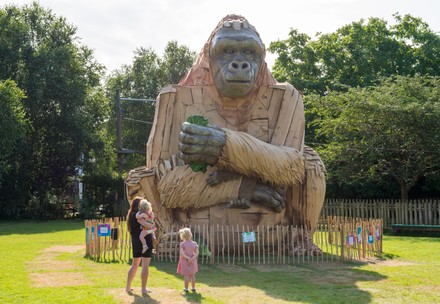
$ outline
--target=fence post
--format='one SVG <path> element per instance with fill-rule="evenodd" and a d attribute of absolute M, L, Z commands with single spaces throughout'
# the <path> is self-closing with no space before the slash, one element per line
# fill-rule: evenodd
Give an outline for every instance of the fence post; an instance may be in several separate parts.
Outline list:
<path fill-rule="evenodd" d="M 341 253 L 340 257 L 342 262 L 344 261 L 345 247 L 345 238 L 344 227 L 345 225 L 340 223 L 340 235 L 341 249 Z"/>

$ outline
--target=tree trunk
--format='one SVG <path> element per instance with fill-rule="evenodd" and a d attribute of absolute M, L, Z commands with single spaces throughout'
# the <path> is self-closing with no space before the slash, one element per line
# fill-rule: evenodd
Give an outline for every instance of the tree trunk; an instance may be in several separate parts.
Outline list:
<path fill-rule="evenodd" d="M 408 196 L 410 187 L 407 187 L 409 186 L 403 183 L 400 183 L 401 200 L 403 202 L 409 201 L 408 200 Z"/>

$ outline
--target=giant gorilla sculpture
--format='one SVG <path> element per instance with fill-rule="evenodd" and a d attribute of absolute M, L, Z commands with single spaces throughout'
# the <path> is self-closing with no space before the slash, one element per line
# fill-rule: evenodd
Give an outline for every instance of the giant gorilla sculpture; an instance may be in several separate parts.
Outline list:
<path fill-rule="evenodd" d="M 152 202 L 161 226 L 173 224 L 188 225 L 200 224 L 259 225 L 276 225 L 285 224 L 315 226 L 324 200 L 325 189 L 324 166 L 319 157 L 312 149 L 304 145 L 304 110 L 300 93 L 290 84 L 276 82 L 265 64 L 265 47 L 255 29 L 243 16 L 229 15 L 222 19 L 209 38 L 193 67 L 178 85 L 170 85 L 161 91 L 158 98 L 153 126 L 147 145 L 147 166 L 131 170 L 126 180 L 128 200 L 138 195 L 144 196 Z M 208 119 L 210 125 L 204 126 L 185 122 L 190 115 L 202 115 Z M 187 164 L 191 162 L 202 162 L 209 165 L 206 172 L 194 172 Z"/>

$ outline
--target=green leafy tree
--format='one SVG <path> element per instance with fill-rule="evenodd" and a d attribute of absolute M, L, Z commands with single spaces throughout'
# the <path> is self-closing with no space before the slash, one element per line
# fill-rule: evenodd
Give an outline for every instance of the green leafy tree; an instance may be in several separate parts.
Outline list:
<path fill-rule="evenodd" d="M 12 202 L 6 216 L 48 216 L 54 207 L 52 197 L 61 195 L 69 189 L 72 177 L 76 175 L 76 168 L 97 161 L 89 157 L 90 153 L 98 153 L 103 145 L 101 125 L 106 119 L 108 104 L 100 87 L 100 81 L 104 68 L 94 60 L 92 51 L 80 43 L 76 33 L 76 28 L 68 23 L 63 17 L 58 17 L 35 2 L 22 7 L 6 6 L 0 9 L 0 80 L 13 79 L 28 97 L 23 100 L 23 109 L 31 127 L 26 137 L 26 145 L 18 152 L 19 168 L 7 178 L 14 183 L 3 184 L 0 190 L 0 201 Z M 28 207 L 20 210 L 13 208 L 18 205 L 17 200 Z"/>
<path fill-rule="evenodd" d="M 125 65 L 121 69 L 114 71 L 106 82 L 108 97 L 115 98 L 115 91 L 119 90 L 121 97 L 132 98 L 146 99 L 154 101 L 162 88 L 170 84 L 177 84 L 193 64 L 195 57 L 195 52 L 191 51 L 185 46 L 179 46 L 176 41 L 170 41 L 166 46 L 163 57 L 159 57 L 151 48 L 140 48 L 135 51 L 133 61 L 131 65 Z M 155 106 L 155 102 L 122 101 L 121 105 L 123 112 L 122 144 L 123 148 L 133 150 L 139 153 L 125 157 L 124 166 L 124 172 L 130 169 L 140 166 L 145 165 L 145 151 L 146 144 L 151 128 L 154 116 Z M 110 129 L 115 135 L 115 122 L 111 121 Z M 116 148 L 116 137 L 114 137 L 115 146 Z M 116 117 L 116 112 L 112 117 Z"/>
<path fill-rule="evenodd" d="M 162 72 L 162 76 L 160 82 L 161 88 L 167 85 L 172 84 L 177 84 L 180 80 L 186 73 L 193 64 L 196 56 L 196 53 L 185 46 L 179 46 L 177 41 L 171 41 L 167 43 L 165 48 L 163 57 L 160 63 L 160 69 Z"/>
<path fill-rule="evenodd" d="M 10 80 L 0 81 L 0 188 L 3 180 L 3 175 L 16 168 L 16 163 L 14 160 L 14 156 L 24 143 L 28 125 L 27 121 L 25 117 L 25 112 L 22 103 L 22 99 L 25 98 L 24 92 L 18 88 L 14 81 Z"/>
<path fill-rule="evenodd" d="M 364 178 L 376 180 L 384 176 L 392 177 L 399 184 L 401 200 L 408 200 L 408 194 L 410 190 L 420 179 L 439 172 L 440 168 L 440 131 L 440 88 L 440 78 L 415 75 L 414 77 L 397 76 L 383 80 L 378 86 L 365 88 L 352 88 L 345 92 L 330 92 L 325 96 L 314 95 L 308 98 L 314 99 L 314 105 L 320 105 L 318 110 L 323 117 L 321 121 L 316 121 L 319 125 L 319 131 L 329 141 L 320 151 L 328 168 L 330 182 L 347 183 Z"/>
<path fill-rule="evenodd" d="M 390 26 L 385 20 L 377 18 L 370 18 L 367 23 L 363 20 L 344 26 L 333 33 L 325 34 L 318 33 L 315 41 L 307 35 L 300 33 L 292 28 L 287 39 L 271 43 L 268 50 L 278 55 L 273 67 L 273 74 L 280 81 L 286 81 L 291 83 L 306 94 L 311 92 L 323 95 L 330 90 L 335 91 L 344 91 L 351 87 L 362 87 L 375 85 L 381 77 L 386 77 L 394 75 L 401 75 L 405 76 L 418 74 L 436 76 L 440 75 L 440 36 L 431 30 L 428 25 L 420 19 L 407 15 L 394 14 L 395 24 Z"/>
<path fill-rule="evenodd" d="M 369 158 L 358 159 L 359 154 L 345 152 L 344 157 L 339 160 L 335 155 L 341 156 L 329 148 L 332 144 L 334 150 L 338 149 L 337 140 L 329 129 L 321 131 L 327 118 L 335 123 L 338 119 L 344 119 L 349 111 L 336 98 L 348 99 L 343 93 L 339 96 L 337 92 L 346 92 L 351 88 L 373 87 L 381 84 L 382 78 L 396 75 L 407 76 L 424 75 L 439 76 L 440 68 L 440 39 L 438 33 L 433 32 L 425 22 L 409 15 L 400 16 L 397 12 L 394 16 L 395 22 L 391 25 L 379 18 L 371 18 L 366 22 L 362 20 L 344 26 L 332 33 L 324 34 L 318 33 L 313 40 L 308 36 L 292 28 L 287 39 L 271 43 L 268 50 L 278 55 L 272 71 L 278 80 L 290 82 L 303 92 L 306 112 L 306 142 L 325 155 L 329 175 L 328 186 L 328 193 L 342 193 L 341 188 L 332 187 L 335 183 L 346 189 L 348 197 L 363 196 L 373 196 L 379 193 L 387 195 L 395 189 L 414 188 L 413 181 L 406 178 L 401 179 L 399 187 L 394 187 L 391 183 L 390 174 L 379 175 L 381 153 L 369 153 Z M 417 179 L 418 189 L 424 188 L 423 183 L 432 185 L 438 174 L 433 171 Z M 361 115 L 359 105 L 350 110 L 355 115 Z M 353 147 L 358 147 L 358 137 L 351 138 Z M 367 172 L 364 165 L 373 163 L 377 162 L 376 167 L 369 166 Z M 347 136 L 343 143 L 348 147 L 351 141 Z M 330 95 L 322 100 L 312 94 L 320 96 Z M 325 151 L 321 151 L 322 145 L 326 147 Z M 361 170 L 353 169 L 363 165 Z M 397 101 L 394 107 L 400 107 Z M 326 108 L 320 102 L 326 103 Z"/>

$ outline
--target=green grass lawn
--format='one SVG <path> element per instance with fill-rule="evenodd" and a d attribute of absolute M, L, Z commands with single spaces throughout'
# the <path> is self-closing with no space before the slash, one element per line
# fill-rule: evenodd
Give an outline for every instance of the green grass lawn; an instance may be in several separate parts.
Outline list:
<path fill-rule="evenodd" d="M 153 292 L 144 297 L 140 294 L 140 278 L 138 273 L 133 285 L 134 295 L 127 295 L 124 291 L 126 275 L 129 265 L 124 263 L 96 262 L 84 257 L 85 230 L 83 221 L 0 221 L 0 303 L 235 303 L 372 303 L 440 303 L 440 237 L 384 236 L 383 245 L 383 260 L 378 260 L 374 263 L 348 263 L 326 262 L 289 265 L 247 265 L 243 266 L 219 265 L 200 265 L 197 277 L 197 293 L 181 294 L 183 283 L 182 277 L 176 274 L 176 263 L 152 261 L 148 286 Z"/>

